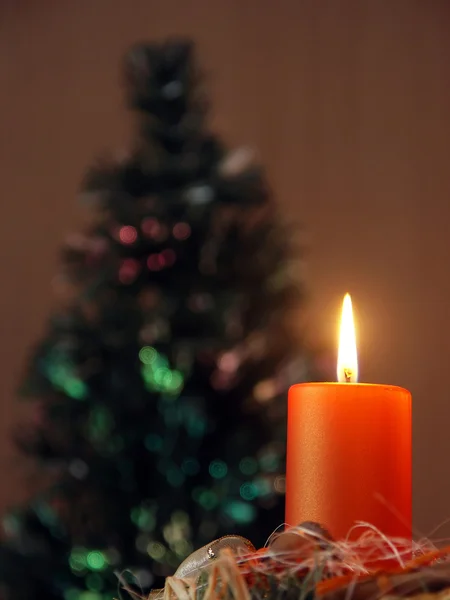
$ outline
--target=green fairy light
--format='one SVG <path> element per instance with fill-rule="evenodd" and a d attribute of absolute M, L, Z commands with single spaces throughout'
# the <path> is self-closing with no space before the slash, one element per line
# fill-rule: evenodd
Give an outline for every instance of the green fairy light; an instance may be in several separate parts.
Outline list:
<path fill-rule="evenodd" d="M 263 477 L 259 477 L 254 481 L 254 485 L 257 491 L 257 495 L 260 496 L 266 496 L 274 492 L 273 486 L 271 482 L 268 478 Z"/>
<path fill-rule="evenodd" d="M 170 386 L 172 379 L 172 372 L 166 367 L 159 367 L 154 374 L 154 378 L 155 382 L 161 389 L 165 389 L 165 388 Z"/>
<path fill-rule="evenodd" d="M 66 359 L 57 355 L 50 357 L 50 363 L 47 368 L 47 375 L 52 384 L 57 388 L 63 390 L 66 394 L 72 398 L 80 400 L 84 399 L 87 395 L 88 390 L 86 384 L 80 379 L 74 375 L 74 366 Z"/>
<path fill-rule="evenodd" d="M 69 565 L 74 573 L 82 573 L 86 570 L 87 566 L 86 561 L 86 553 L 84 550 L 83 552 L 75 548 L 70 554 L 69 559 Z"/>
<path fill-rule="evenodd" d="M 258 490 L 254 483 L 249 482 L 243 483 L 240 488 L 240 493 L 241 497 L 245 500 L 250 501 L 256 498 L 258 494 Z"/>
<path fill-rule="evenodd" d="M 97 573 L 91 573 L 86 576 L 85 580 L 86 586 L 90 591 L 97 592 L 102 591 L 104 587 L 104 582 L 101 576 Z"/>
<path fill-rule="evenodd" d="M 138 528 L 144 531 L 149 531 L 153 530 L 156 524 L 156 519 L 154 513 L 149 510 L 141 509 L 137 522 Z"/>
<path fill-rule="evenodd" d="M 80 600 L 80 597 L 83 591 L 78 588 L 70 588 L 66 590 L 63 592 L 64 600 Z"/>
<path fill-rule="evenodd" d="M 105 555 L 101 551 L 95 550 L 91 551 L 87 554 L 86 561 L 88 568 L 94 571 L 100 571 L 104 569 L 107 565 L 107 561 Z"/>
<path fill-rule="evenodd" d="M 65 392 L 71 397 L 75 399 L 80 400 L 85 399 L 87 395 L 87 386 L 82 380 L 74 378 L 70 378 L 64 383 L 63 387 Z"/>
<path fill-rule="evenodd" d="M 99 441 L 103 440 L 109 436 L 114 426 L 114 419 L 109 410 L 105 407 L 101 406 L 97 406 L 92 409 L 89 418 L 89 436 L 92 441 Z"/>
<path fill-rule="evenodd" d="M 167 428 L 174 428 L 178 426 L 179 420 L 179 413 L 176 408 L 177 407 L 171 407 L 167 406 L 163 412 L 164 416 L 164 421 Z"/>
<path fill-rule="evenodd" d="M 252 475 L 256 473 L 258 469 L 258 464 L 256 459 L 252 457 L 245 457 L 240 461 L 239 466 L 239 468 L 241 472 L 245 475 Z"/>
<path fill-rule="evenodd" d="M 69 563 L 70 567 L 75 573 L 79 573 L 84 571 L 88 565 L 86 560 L 87 556 L 87 552 L 85 548 L 80 547 L 76 547 L 72 549 L 69 558 Z"/>
<path fill-rule="evenodd" d="M 199 499 L 199 504 L 206 510 L 210 510 L 217 506 L 218 502 L 218 498 L 216 493 L 211 490 L 205 490 L 200 494 Z"/>
<path fill-rule="evenodd" d="M 103 600 L 103 598 L 101 594 L 97 592 L 91 591 L 85 591 L 80 594 L 79 599 L 80 600 Z"/>
<path fill-rule="evenodd" d="M 48 526 L 54 525 L 58 523 L 58 518 L 56 512 L 46 503 L 42 502 L 35 506 L 35 510 L 41 522 Z"/>
<path fill-rule="evenodd" d="M 185 476 L 184 475 L 178 468 L 174 467 L 167 469 L 166 477 L 168 482 L 168 483 L 174 487 L 179 487 L 183 484 L 185 480 Z"/>
<path fill-rule="evenodd" d="M 144 346 L 139 352 L 139 358 L 142 363 L 146 365 L 150 365 L 151 364 L 157 359 L 158 353 L 155 348 L 148 346 Z"/>
<path fill-rule="evenodd" d="M 206 489 L 202 486 L 195 486 L 191 493 L 192 498 L 195 502 L 199 502 L 200 497 L 201 495 L 205 490 Z"/>
<path fill-rule="evenodd" d="M 205 433 L 207 424 L 205 419 L 200 416 L 202 415 L 196 414 L 192 414 L 188 419 L 186 423 L 186 428 L 190 436 L 194 438 L 201 438 Z"/>
<path fill-rule="evenodd" d="M 141 509 L 141 507 L 134 507 L 130 512 L 130 518 L 133 523 L 137 525 L 138 522 Z"/>
<path fill-rule="evenodd" d="M 47 374 L 51 382 L 56 386 L 62 387 L 70 376 L 71 372 L 71 368 L 66 364 L 58 360 L 56 362 L 49 365 L 47 369 Z"/>
<path fill-rule="evenodd" d="M 131 510 L 130 515 L 131 520 L 141 531 L 148 532 L 154 529 L 156 525 L 155 508 L 144 503 L 143 505 L 135 507 Z"/>
<path fill-rule="evenodd" d="M 247 524 L 253 521 L 256 517 L 256 510 L 254 506 L 248 503 L 240 501 L 232 501 L 226 505 L 225 509 L 225 513 L 234 520 L 237 524 Z"/>
<path fill-rule="evenodd" d="M 142 363 L 141 375 L 144 380 L 146 389 L 152 392 L 159 391 L 173 396 L 179 393 L 183 386 L 184 378 L 181 372 L 177 370 L 171 370 L 169 367 L 169 360 L 165 355 L 158 353 L 153 347 L 145 346 L 139 351 L 139 357 Z"/>
<path fill-rule="evenodd" d="M 261 468 L 266 471 L 271 472 L 278 471 L 280 464 L 280 456 L 272 452 L 267 452 L 269 453 L 264 454 L 260 459 Z"/>
<path fill-rule="evenodd" d="M 153 433 L 147 435 L 144 440 L 144 444 L 147 450 L 151 451 L 152 452 L 157 452 L 161 450 L 163 445 L 163 440 L 160 435 L 154 434 Z"/>
<path fill-rule="evenodd" d="M 171 373 L 171 378 L 170 383 L 166 384 L 166 391 L 173 394 L 178 393 L 183 388 L 184 378 L 181 372 L 177 370 L 173 370 Z"/>
<path fill-rule="evenodd" d="M 149 365 L 143 365 L 141 372 L 143 378 L 146 383 L 154 383 L 154 369 Z"/>
<path fill-rule="evenodd" d="M 160 368 L 169 368 L 169 360 L 167 356 L 161 353 L 159 353 L 157 359 L 155 363 L 155 369 Z"/>
<path fill-rule="evenodd" d="M 225 477 L 227 475 L 228 469 L 226 463 L 221 460 L 215 460 L 210 463 L 209 470 L 209 472 L 212 477 L 216 479 L 220 479 Z"/>
<path fill-rule="evenodd" d="M 196 458 L 191 457 L 183 460 L 181 467 L 182 470 L 185 475 L 191 476 L 195 475 L 199 472 L 200 468 L 200 466 Z"/>

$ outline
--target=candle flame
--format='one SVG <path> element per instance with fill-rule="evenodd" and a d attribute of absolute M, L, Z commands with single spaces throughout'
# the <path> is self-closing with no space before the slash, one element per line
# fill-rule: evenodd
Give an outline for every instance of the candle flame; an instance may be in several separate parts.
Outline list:
<path fill-rule="evenodd" d="M 358 367 L 355 328 L 354 324 L 351 298 L 348 292 L 343 299 L 342 312 L 340 327 L 339 343 L 337 367 L 337 377 L 339 382 L 354 383 L 358 381 Z"/>

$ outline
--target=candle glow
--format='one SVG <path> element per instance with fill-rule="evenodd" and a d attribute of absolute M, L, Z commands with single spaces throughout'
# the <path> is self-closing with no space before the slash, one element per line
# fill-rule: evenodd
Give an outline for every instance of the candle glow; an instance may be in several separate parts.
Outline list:
<path fill-rule="evenodd" d="M 338 382 L 355 383 L 358 381 L 358 367 L 356 341 L 355 327 L 354 323 L 351 296 L 347 293 L 343 300 L 339 340 L 337 368 L 337 376 Z"/>

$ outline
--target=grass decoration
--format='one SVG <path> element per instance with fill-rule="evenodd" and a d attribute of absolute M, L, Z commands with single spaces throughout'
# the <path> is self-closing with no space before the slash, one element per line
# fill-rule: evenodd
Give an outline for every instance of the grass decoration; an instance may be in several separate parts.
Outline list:
<path fill-rule="evenodd" d="M 425 539 L 418 542 L 389 538 L 368 524 L 360 523 L 356 527 L 364 527 L 365 533 L 355 540 L 351 540 L 352 530 L 346 540 L 334 541 L 322 530 L 313 530 L 300 526 L 271 536 L 265 548 L 246 554 L 233 552 L 231 548 L 226 548 L 202 570 L 201 574 L 191 578 L 179 578 L 175 576 L 167 578 L 164 590 L 157 590 L 151 593 L 147 600 L 368 600 L 414 597 L 421 600 L 450 600 L 450 545 L 439 548 L 430 541 Z"/>

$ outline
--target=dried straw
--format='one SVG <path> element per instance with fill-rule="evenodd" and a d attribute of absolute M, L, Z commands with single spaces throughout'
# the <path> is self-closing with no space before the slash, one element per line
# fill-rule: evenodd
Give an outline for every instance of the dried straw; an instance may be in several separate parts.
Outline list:
<path fill-rule="evenodd" d="M 450 545 L 439 549 L 430 541 L 425 539 L 418 542 L 389 538 L 365 522 L 356 526 L 365 528 L 365 533 L 354 541 L 349 538 L 339 541 L 333 541 L 317 532 L 313 533 L 300 527 L 290 529 L 289 534 L 299 535 L 299 544 L 294 548 L 291 540 L 283 551 L 283 544 L 272 544 L 273 538 L 269 538 L 267 547 L 255 553 L 236 556 L 230 549 L 222 550 L 217 558 L 206 567 L 200 577 L 181 579 L 172 576 L 166 580 L 164 591 L 152 592 L 148 600 L 292 600 L 301 600 L 309 596 L 322 600 L 369 600 L 414 597 L 418 600 L 450 600 Z"/>

